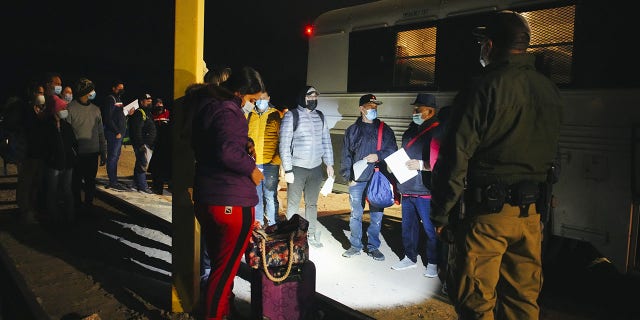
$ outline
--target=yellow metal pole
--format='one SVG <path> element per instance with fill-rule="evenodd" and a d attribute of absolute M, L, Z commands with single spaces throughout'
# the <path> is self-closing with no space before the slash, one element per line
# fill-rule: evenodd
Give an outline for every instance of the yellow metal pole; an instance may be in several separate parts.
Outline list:
<path fill-rule="evenodd" d="M 181 100 L 188 85 L 203 81 L 205 66 L 203 58 L 204 36 L 204 0 L 176 0 L 175 16 L 174 55 L 174 101 L 172 117 L 173 126 L 172 133 L 172 226 L 173 230 L 172 241 L 172 286 L 171 303 L 173 312 L 191 312 L 198 302 L 199 293 L 200 263 L 200 233 L 199 226 L 193 214 L 193 204 L 191 198 L 194 160 L 189 141 L 184 141 L 178 133 L 182 131 L 184 124 L 184 107 Z"/>

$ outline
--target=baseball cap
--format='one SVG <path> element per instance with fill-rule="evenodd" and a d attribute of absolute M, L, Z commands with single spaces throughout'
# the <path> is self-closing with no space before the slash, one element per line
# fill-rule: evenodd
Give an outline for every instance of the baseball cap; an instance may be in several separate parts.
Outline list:
<path fill-rule="evenodd" d="M 152 96 L 150 94 L 146 93 L 142 95 L 141 100 L 152 99 Z"/>
<path fill-rule="evenodd" d="M 531 37 L 531 31 L 527 20 L 519 13 L 512 11 L 506 10 L 492 13 L 486 26 L 482 26 L 476 27 L 472 33 L 479 40 L 491 39 L 496 46 L 518 49 L 525 49 L 529 46 L 529 42 Z"/>
<path fill-rule="evenodd" d="M 315 87 L 311 86 L 307 89 L 306 94 L 307 96 L 316 95 L 316 96 L 320 94 Z"/>
<path fill-rule="evenodd" d="M 438 106 L 436 102 L 436 98 L 434 95 L 430 94 L 423 93 L 419 93 L 416 98 L 414 102 L 410 105 L 419 106 L 426 106 L 438 109 Z"/>
<path fill-rule="evenodd" d="M 368 94 L 361 96 L 361 97 L 359 101 L 359 105 L 362 106 L 367 103 L 375 103 L 376 105 L 380 105 L 384 103 L 378 100 L 377 100 L 376 96 L 372 94 Z"/>

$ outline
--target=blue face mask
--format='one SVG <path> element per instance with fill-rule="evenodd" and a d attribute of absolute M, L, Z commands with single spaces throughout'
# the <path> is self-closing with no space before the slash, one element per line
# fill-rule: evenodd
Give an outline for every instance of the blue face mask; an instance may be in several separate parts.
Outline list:
<path fill-rule="evenodd" d="M 88 99 L 91 100 L 95 99 L 96 95 L 96 93 L 97 92 L 93 91 L 89 94 Z"/>
<path fill-rule="evenodd" d="M 54 91 L 56 95 L 59 95 L 62 91 L 62 86 L 54 86 Z"/>
<path fill-rule="evenodd" d="M 426 120 L 423 120 L 422 118 L 422 114 L 420 113 L 416 113 L 412 115 L 412 120 L 415 124 L 420 125 Z"/>
<path fill-rule="evenodd" d="M 256 101 L 256 106 L 261 112 L 265 111 L 268 107 L 269 106 L 269 102 L 270 101 L 261 99 Z"/>
<path fill-rule="evenodd" d="M 68 103 L 72 101 L 73 97 L 73 95 L 68 93 L 64 95 L 63 99 Z"/>
<path fill-rule="evenodd" d="M 375 120 L 377 117 L 377 110 L 375 109 L 368 109 L 366 115 L 365 115 L 367 119 L 371 120 Z"/>

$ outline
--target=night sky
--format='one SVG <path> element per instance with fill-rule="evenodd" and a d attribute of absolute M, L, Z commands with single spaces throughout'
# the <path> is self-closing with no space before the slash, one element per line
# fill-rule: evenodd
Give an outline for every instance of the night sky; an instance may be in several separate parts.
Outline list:
<path fill-rule="evenodd" d="M 26 82 L 48 71 L 58 72 L 62 75 L 63 85 L 73 85 L 80 77 L 86 77 L 96 82 L 98 101 L 110 92 L 110 84 L 113 79 L 123 79 L 126 87 L 125 103 L 146 92 L 166 100 L 171 100 L 173 80 L 174 1 L 155 0 L 115 1 L 13 1 L 4 3 L 0 14 L 3 44 L 0 54 L 3 73 L 0 89 L 0 98 L 3 102 L 11 95 L 21 94 Z M 260 1 L 256 0 L 218 1 L 210 0 L 205 3 L 205 37 L 204 58 L 208 66 L 226 65 L 236 68 L 246 65 L 252 66 L 262 74 L 274 104 L 279 107 L 289 106 L 294 100 L 298 89 L 306 83 L 307 40 L 302 29 L 323 12 L 338 8 L 370 2 L 365 0 Z"/>

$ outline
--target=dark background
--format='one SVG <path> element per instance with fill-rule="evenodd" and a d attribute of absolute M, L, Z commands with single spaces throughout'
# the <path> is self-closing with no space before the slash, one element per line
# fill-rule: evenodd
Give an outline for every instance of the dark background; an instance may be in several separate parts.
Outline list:
<path fill-rule="evenodd" d="M 175 1 L 158 0 L 108 1 L 14 1 L 4 2 L 0 15 L 0 29 L 2 33 L 0 53 L 1 68 L 0 101 L 4 102 L 9 96 L 22 94 L 28 81 L 50 71 L 61 73 L 63 85 L 73 85 L 80 77 L 87 77 L 96 83 L 97 96 L 95 101 L 99 104 L 110 91 L 112 79 L 122 79 L 125 83 L 125 103 L 131 102 L 146 91 L 167 101 L 173 98 L 173 66 Z M 205 36 L 203 57 L 209 68 L 222 65 L 238 68 L 245 65 L 252 66 L 261 73 L 276 107 L 285 107 L 292 103 L 299 88 L 306 84 L 308 39 L 304 34 L 304 26 L 312 23 L 321 13 L 338 8 L 370 2 L 365 0 L 262 1 L 254 0 L 216 1 L 205 1 Z"/>

